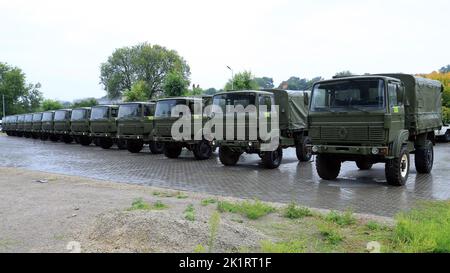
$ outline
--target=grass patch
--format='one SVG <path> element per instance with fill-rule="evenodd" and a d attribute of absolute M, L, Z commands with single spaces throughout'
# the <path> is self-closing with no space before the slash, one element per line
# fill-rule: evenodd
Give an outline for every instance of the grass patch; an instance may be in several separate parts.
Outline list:
<path fill-rule="evenodd" d="M 220 223 L 220 215 L 218 212 L 214 212 L 211 217 L 209 221 L 209 232 L 210 232 L 209 236 L 208 245 L 208 250 L 210 254 L 213 250 L 214 245 L 217 235 Z"/>
<path fill-rule="evenodd" d="M 378 231 L 383 230 L 386 228 L 379 223 L 375 221 L 371 221 L 367 222 L 365 226 L 367 226 L 365 227 L 371 231 Z"/>
<path fill-rule="evenodd" d="M 180 192 L 175 192 L 177 193 L 171 192 L 163 192 L 156 191 L 152 193 L 154 194 L 153 195 L 158 197 L 167 198 L 174 198 L 174 197 L 178 199 L 187 199 L 188 197 L 187 195 Z"/>
<path fill-rule="evenodd" d="M 168 208 L 168 206 L 164 204 L 160 201 L 155 202 L 153 205 L 145 201 L 141 198 L 137 198 L 132 202 L 132 206 L 131 207 L 127 209 L 127 211 L 146 210 L 160 210 Z"/>
<path fill-rule="evenodd" d="M 450 201 L 442 201 L 440 202 L 431 202 L 421 203 L 417 208 L 407 212 L 401 213 L 396 216 L 396 225 L 394 229 L 394 236 L 393 240 L 395 249 L 402 252 L 413 253 L 450 253 Z"/>
<path fill-rule="evenodd" d="M 244 201 L 239 203 L 233 203 L 226 201 L 219 201 L 217 207 L 218 211 L 222 213 L 226 212 L 235 213 L 239 213 L 245 216 L 249 219 L 254 220 L 258 219 L 271 213 L 277 211 L 274 207 L 257 200 L 252 202 L 248 201 Z"/>
<path fill-rule="evenodd" d="M 291 219 L 298 219 L 306 217 L 312 216 L 312 215 L 311 211 L 307 208 L 297 206 L 295 203 L 291 203 L 283 209 L 283 217 Z"/>
<path fill-rule="evenodd" d="M 185 219 L 189 221 L 195 221 L 195 209 L 193 205 L 191 203 L 190 206 L 189 204 L 184 212 L 185 214 Z"/>
<path fill-rule="evenodd" d="M 326 221 L 332 222 L 340 226 L 347 226 L 352 225 L 356 223 L 356 219 L 351 211 L 347 211 L 343 213 L 339 213 L 335 211 L 332 211 L 326 215 L 325 218 Z"/>
<path fill-rule="evenodd" d="M 304 242 L 296 240 L 293 241 L 282 242 L 278 242 L 264 241 L 261 242 L 261 248 L 262 252 L 267 253 L 304 253 L 306 249 Z"/>
<path fill-rule="evenodd" d="M 318 229 L 321 235 L 323 236 L 325 241 L 332 245 L 336 245 L 343 241 L 343 237 L 339 231 L 338 227 L 334 225 L 330 225 L 329 223 L 322 223 L 318 225 Z"/>
<path fill-rule="evenodd" d="M 201 204 L 202 206 L 206 206 L 210 205 L 215 204 L 218 202 L 217 199 L 211 198 L 207 198 L 209 199 L 205 199 L 201 200 Z"/>

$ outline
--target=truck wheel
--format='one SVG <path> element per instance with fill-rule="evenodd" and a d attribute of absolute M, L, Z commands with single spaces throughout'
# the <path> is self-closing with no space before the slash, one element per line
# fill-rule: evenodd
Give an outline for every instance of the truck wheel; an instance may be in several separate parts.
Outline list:
<path fill-rule="evenodd" d="M 87 137 L 83 136 L 85 137 L 80 137 L 80 139 L 79 140 L 81 145 L 84 146 L 90 146 L 91 142 L 92 144 L 92 139 L 89 137 Z"/>
<path fill-rule="evenodd" d="M 117 145 L 119 150 L 123 150 L 127 149 L 126 141 L 121 139 L 118 139 L 117 141 Z"/>
<path fill-rule="evenodd" d="M 114 144 L 112 139 L 110 138 L 101 138 L 100 140 L 99 138 L 99 143 L 101 148 L 106 149 L 110 149 L 113 145 Z"/>
<path fill-rule="evenodd" d="M 448 142 L 446 143 L 450 142 L 450 130 L 447 130 L 445 135 L 444 138 L 445 142 Z"/>
<path fill-rule="evenodd" d="M 32 136 L 33 139 L 38 139 L 39 137 L 40 136 L 36 133 L 33 133 Z"/>
<path fill-rule="evenodd" d="M 332 157 L 326 155 L 320 154 L 319 154 L 316 159 L 316 169 L 319 176 L 324 180 L 335 180 L 338 176 L 340 172 L 341 166 L 341 161 Z"/>
<path fill-rule="evenodd" d="M 26 133 L 24 134 L 25 138 L 31 138 L 31 134 L 30 133 Z"/>
<path fill-rule="evenodd" d="M 42 133 L 40 138 L 43 142 L 44 141 L 48 140 L 48 134 L 44 133 Z"/>
<path fill-rule="evenodd" d="M 174 143 L 168 143 L 164 144 L 164 154 L 166 157 L 171 159 L 175 159 L 179 157 L 182 151 L 182 146 Z"/>
<path fill-rule="evenodd" d="M 98 138 L 94 138 L 93 142 L 95 146 L 100 147 L 101 147 L 100 140 L 102 139 Z"/>
<path fill-rule="evenodd" d="M 237 163 L 239 159 L 241 154 L 236 152 L 233 152 L 230 148 L 226 147 L 220 147 L 219 150 L 219 158 L 222 164 L 226 166 L 235 166 Z"/>
<path fill-rule="evenodd" d="M 415 154 L 415 166 L 418 173 L 426 174 L 430 173 L 433 167 L 434 157 L 433 143 L 429 140 L 426 140 L 425 145 L 424 147 L 418 148 L 416 149 Z"/>
<path fill-rule="evenodd" d="M 127 143 L 127 150 L 132 153 L 138 153 L 143 149 L 143 145 L 144 145 L 143 141 L 137 140 L 128 140 Z"/>
<path fill-rule="evenodd" d="M 197 160 L 206 160 L 210 158 L 212 154 L 212 149 L 211 145 L 206 141 L 204 140 L 199 143 L 195 145 L 193 151 L 194 155 Z"/>
<path fill-rule="evenodd" d="M 71 144 L 73 142 L 73 138 L 70 136 L 66 135 L 62 137 L 63 142 L 67 144 Z"/>
<path fill-rule="evenodd" d="M 388 184 L 394 186 L 405 186 L 409 174 L 410 162 L 410 156 L 406 146 L 403 146 L 398 157 L 394 159 L 388 160 L 385 167 L 385 173 Z"/>
<path fill-rule="evenodd" d="M 309 137 L 305 137 L 302 141 L 302 142 L 297 143 L 296 148 L 296 154 L 299 161 L 304 162 L 310 161 L 312 157 L 312 151 L 310 147 L 308 147 L 306 146 L 311 144 L 311 140 Z"/>
<path fill-rule="evenodd" d="M 57 136 L 53 134 L 51 135 L 49 136 L 51 137 L 49 137 L 52 142 L 58 142 L 58 136 Z"/>
<path fill-rule="evenodd" d="M 372 163 L 365 159 L 359 159 L 361 160 L 357 160 L 356 163 L 357 167 L 361 170 L 369 170 L 373 167 L 373 163 Z"/>
<path fill-rule="evenodd" d="M 151 143 L 150 141 L 149 147 L 152 154 L 163 154 L 164 152 L 164 144 L 159 142 L 152 141 Z"/>
<path fill-rule="evenodd" d="M 282 161 L 283 155 L 283 151 L 281 147 L 280 146 L 277 150 L 269 152 L 265 152 L 264 151 L 262 160 L 265 168 L 270 169 L 274 169 L 279 167 Z"/>

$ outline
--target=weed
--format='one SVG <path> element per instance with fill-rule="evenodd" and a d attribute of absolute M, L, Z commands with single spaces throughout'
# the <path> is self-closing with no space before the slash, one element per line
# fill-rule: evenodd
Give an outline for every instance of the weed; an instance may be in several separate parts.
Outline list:
<path fill-rule="evenodd" d="M 127 211 L 140 210 L 149 210 L 151 209 L 151 205 L 143 200 L 142 198 L 137 198 L 132 202 L 132 206 L 126 210 L 129 210 Z"/>
<path fill-rule="evenodd" d="M 155 202 L 152 207 L 157 210 L 160 210 L 168 208 L 168 206 L 163 203 L 162 202 L 158 200 L 158 201 Z"/>
<path fill-rule="evenodd" d="M 189 196 L 183 193 L 179 192 L 178 192 L 176 196 L 177 199 L 187 199 L 188 197 Z"/>
<path fill-rule="evenodd" d="M 382 225 L 375 221 L 370 221 L 366 223 L 366 228 L 372 231 L 375 231 L 382 230 L 385 228 Z"/>
<path fill-rule="evenodd" d="M 189 220 L 190 221 L 195 221 L 195 209 L 193 205 L 191 203 L 190 206 L 189 204 L 184 212 L 185 214 L 185 219 Z"/>
<path fill-rule="evenodd" d="M 255 220 L 275 211 L 276 210 L 274 207 L 257 200 L 253 202 L 246 201 L 239 203 L 232 203 L 227 201 L 223 201 L 219 202 L 217 208 L 219 212 L 239 213 L 243 215 L 252 220 Z"/>
<path fill-rule="evenodd" d="M 347 211 L 343 213 L 342 214 L 335 211 L 332 211 L 325 216 L 325 220 L 335 223 L 340 226 L 345 226 L 352 225 L 356 223 L 356 219 L 354 217 L 352 212 L 351 211 Z"/>
<path fill-rule="evenodd" d="M 201 205 L 203 206 L 207 206 L 211 204 L 215 204 L 217 203 L 217 199 L 211 198 L 207 199 L 205 199 L 201 200 Z"/>
<path fill-rule="evenodd" d="M 214 244 L 218 231 L 218 230 L 220 223 L 220 215 L 218 212 L 214 212 L 211 217 L 209 221 L 210 233 L 209 239 L 208 242 L 208 252 L 211 253 L 213 249 Z"/>
<path fill-rule="evenodd" d="M 202 245 L 201 244 L 197 245 L 194 249 L 194 253 L 205 253 L 206 251 L 205 247 Z"/>
<path fill-rule="evenodd" d="M 318 225 L 318 229 L 321 235 L 324 236 L 324 240 L 333 245 L 337 245 L 339 243 L 343 241 L 343 237 L 340 233 L 337 226 L 332 225 L 324 223 L 322 223 Z"/>
<path fill-rule="evenodd" d="M 295 203 L 292 203 L 290 204 L 284 208 L 283 212 L 283 216 L 290 219 L 298 219 L 306 217 L 312 216 L 312 215 L 311 211 L 307 208 L 297 206 Z"/>

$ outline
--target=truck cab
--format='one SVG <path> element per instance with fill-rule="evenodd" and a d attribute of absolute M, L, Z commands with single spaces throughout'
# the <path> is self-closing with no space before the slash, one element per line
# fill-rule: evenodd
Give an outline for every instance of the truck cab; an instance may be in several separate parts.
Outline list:
<path fill-rule="evenodd" d="M 54 115 L 55 111 L 45 111 L 47 112 L 43 112 L 42 120 L 41 139 L 42 140 L 47 140 L 50 138 L 55 139 L 53 134 L 54 128 Z"/>
<path fill-rule="evenodd" d="M 139 153 L 143 148 L 145 144 L 149 144 L 150 150 L 153 154 L 162 154 L 164 149 L 162 144 L 155 141 L 153 136 L 155 108 L 156 104 L 155 102 L 132 102 L 119 105 L 118 120 L 118 139 L 122 141 L 126 141 L 126 145 L 129 152 L 134 153 Z"/>
<path fill-rule="evenodd" d="M 24 136 L 27 138 L 31 138 L 32 136 L 32 122 L 33 114 L 25 114 L 23 129 Z"/>
<path fill-rule="evenodd" d="M 72 110 L 70 109 L 59 109 L 61 110 L 56 110 L 54 116 L 54 134 L 65 143 L 68 144 L 72 143 L 74 139 L 73 138 L 71 134 L 71 118 Z"/>
<path fill-rule="evenodd" d="M 126 145 L 125 141 L 117 139 L 117 121 L 119 109 L 119 105 L 100 105 L 98 106 L 92 107 L 90 119 L 90 126 L 91 138 L 93 138 L 95 143 L 99 143 L 97 144 L 104 149 L 108 149 L 112 147 L 115 142 L 120 149 L 126 149 Z"/>
<path fill-rule="evenodd" d="M 18 115 L 17 121 L 16 132 L 17 132 L 17 136 L 22 137 L 25 135 L 24 127 L 25 121 L 25 115 Z"/>
<path fill-rule="evenodd" d="M 335 180 L 339 174 L 342 162 L 349 161 L 354 161 L 360 170 L 370 170 L 375 163 L 386 163 L 386 177 L 388 184 L 400 186 L 405 184 L 409 173 L 410 159 L 410 153 L 415 153 L 416 170 L 420 173 L 429 173 L 432 169 L 433 157 L 434 130 L 441 127 L 441 109 L 440 102 L 442 87 L 439 82 L 424 79 L 404 74 L 381 74 L 379 75 L 361 76 L 337 78 L 316 83 L 313 88 L 309 116 L 309 134 L 312 140 L 312 152 L 317 155 L 316 168 L 320 177 L 325 180 Z"/>
<path fill-rule="evenodd" d="M 71 136 L 75 139 L 77 143 L 79 143 L 84 146 L 89 146 L 92 142 L 90 135 L 90 125 L 89 120 L 91 111 L 91 107 L 83 107 L 77 108 L 72 110 L 70 122 L 71 122 Z"/>
<path fill-rule="evenodd" d="M 32 129 L 31 131 L 33 140 L 34 139 L 38 139 L 40 136 L 42 128 L 42 117 L 43 113 L 41 112 L 37 113 L 34 113 L 32 119 Z"/>
<path fill-rule="evenodd" d="M 212 154 L 213 148 L 212 142 L 204 139 L 202 130 L 204 122 L 206 121 L 206 116 L 203 115 L 204 103 L 212 102 L 210 97 L 203 98 L 189 97 L 179 97 L 175 98 L 159 99 L 156 104 L 155 119 L 155 126 L 154 133 L 156 141 L 164 144 L 164 153 L 167 158 L 179 158 L 183 148 L 193 151 L 194 155 L 197 160 L 205 160 L 210 158 Z M 172 135 L 172 127 L 176 121 L 180 119 L 180 116 L 172 117 L 172 111 L 175 107 L 181 105 L 185 106 L 189 109 L 191 118 L 191 131 L 188 137 L 176 140 Z"/>

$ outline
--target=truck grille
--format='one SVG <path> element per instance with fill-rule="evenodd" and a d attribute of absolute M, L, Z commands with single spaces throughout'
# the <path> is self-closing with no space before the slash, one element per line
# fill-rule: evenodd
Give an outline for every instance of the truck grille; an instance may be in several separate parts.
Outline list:
<path fill-rule="evenodd" d="M 383 141 L 385 134 L 384 129 L 380 127 L 324 127 L 326 126 L 320 128 L 320 139 L 324 140 L 349 141 Z"/>

